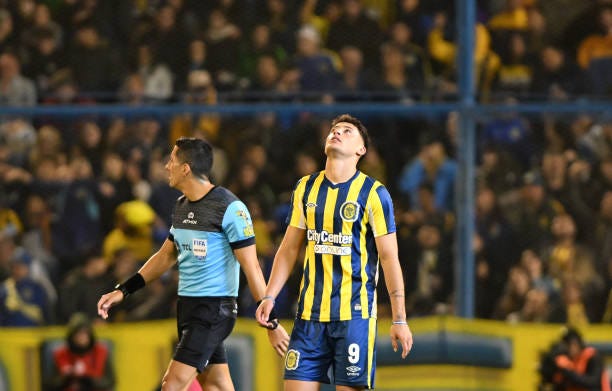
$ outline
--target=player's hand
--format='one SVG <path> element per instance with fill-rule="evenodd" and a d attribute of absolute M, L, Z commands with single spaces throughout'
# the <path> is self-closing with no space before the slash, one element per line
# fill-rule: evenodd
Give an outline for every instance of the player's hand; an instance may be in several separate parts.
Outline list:
<path fill-rule="evenodd" d="M 393 324 L 390 330 L 390 334 L 392 346 L 394 351 L 397 352 L 399 343 L 402 348 L 402 352 L 401 356 L 403 360 L 406 357 L 412 348 L 413 344 L 413 338 L 412 333 L 408 325 L 403 325 Z"/>
<path fill-rule="evenodd" d="M 273 330 L 268 329 L 268 337 L 270 342 L 272 346 L 280 357 L 284 357 L 286 353 L 289 343 L 289 335 L 280 323 L 277 328 Z"/>
<path fill-rule="evenodd" d="M 97 304 L 97 309 L 98 315 L 104 319 L 108 319 L 108 312 L 110 308 L 116 304 L 120 303 L 124 298 L 123 293 L 117 289 L 113 291 L 106 294 L 101 297 Z"/>
<path fill-rule="evenodd" d="M 275 325 L 271 322 L 269 320 L 270 313 L 274 306 L 274 300 L 263 300 L 257 308 L 255 316 L 258 323 L 262 326 L 270 329 L 274 329 Z"/>

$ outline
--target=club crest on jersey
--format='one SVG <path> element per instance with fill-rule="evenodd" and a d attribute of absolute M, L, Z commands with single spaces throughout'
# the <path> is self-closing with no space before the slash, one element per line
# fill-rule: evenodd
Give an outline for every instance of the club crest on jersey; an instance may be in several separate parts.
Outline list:
<path fill-rule="evenodd" d="M 359 210 L 359 204 L 355 202 L 351 201 L 346 201 L 341 205 L 340 210 L 340 215 L 343 220 L 348 222 L 352 222 L 356 221 L 358 216 Z"/>
<path fill-rule="evenodd" d="M 296 370 L 299 364 L 299 359 L 300 355 L 299 351 L 293 349 L 289 349 L 286 355 L 285 362 L 285 366 L 286 370 Z"/>

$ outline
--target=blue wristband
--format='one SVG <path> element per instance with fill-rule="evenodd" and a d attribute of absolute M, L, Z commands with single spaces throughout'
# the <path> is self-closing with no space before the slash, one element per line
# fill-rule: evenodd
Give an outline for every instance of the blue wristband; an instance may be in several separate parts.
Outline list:
<path fill-rule="evenodd" d="M 393 321 L 392 324 L 395 325 L 407 325 L 407 322 L 405 321 Z"/>

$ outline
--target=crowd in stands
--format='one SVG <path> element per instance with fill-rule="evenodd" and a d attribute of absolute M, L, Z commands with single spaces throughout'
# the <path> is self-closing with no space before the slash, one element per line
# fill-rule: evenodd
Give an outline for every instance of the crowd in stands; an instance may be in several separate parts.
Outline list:
<path fill-rule="evenodd" d="M 435 102 L 456 97 L 456 51 L 453 1 L 306 0 L 291 2 L 279 0 L 132 0 L 0 0 L 0 104 L 7 106 L 121 103 L 134 106 L 178 102 L 206 105 L 230 102 Z M 209 114 L 0 117 L 0 326 L 27 326 L 66 323 L 75 312 L 94 317 L 98 297 L 134 272 L 166 238 L 177 191 L 168 187 L 164 163 L 177 137 L 200 136 L 214 144 L 213 182 L 227 187 L 246 202 L 252 214 L 262 268 L 267 275 L 284 228 L 290 194 L 297 179 L 323 167 L 322 142 L 331 118 L 310 114 L 262 113 L 234 118 Z M 475 255 L 476 316 L 507 321 L 568 323 L 577 326 L 598 322 L 612 322 L 612 141 L 611 113 L 528 116 L 509 113 L 478 118 Z M 479 2 L 475 53 L 479 100 L 506 102 L 609 97 L 612 84 L 612 1 L 507 0 Z M 387 185 L 394 199 L 400 252 L 406 284 L 409 317 L 453 312 L 456 159 L 459 140 L 457 112 L 441 116 L 404 117 L 372 114 L 362 118 L 374 140 L 359 168 Z M 177 277 L 174 270 L 130 297 L 110 315 L 113 322 L 173 317 Z M 292 317 L 299 281 L 294 276 L 276 301 L 278 313 Z M 251 314 L 255 306 L 249 294 L 241 295 L 241 314 Z M 381 288 L 379 314 L 388 315 L 387 297 Z"/>

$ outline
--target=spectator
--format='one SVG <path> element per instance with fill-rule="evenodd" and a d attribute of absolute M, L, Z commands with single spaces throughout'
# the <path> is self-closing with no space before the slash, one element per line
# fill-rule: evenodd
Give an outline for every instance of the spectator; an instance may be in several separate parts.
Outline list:
<path fill-rule="evenodd" d="M 46 379 L 42 379 L 48 390 L 65 391 L 109 391 L 114 390 L 115 378 L 111 357 L 111 353 L 106 345 L 98 341 L 95 334 L 89 317 L 81 313 L 75 313 L 68 322 L 65 343 L 53 352 L 53 373 Z"/>
<path fill-rule="evenodd" d="M 154 251 L 152 226 L 155 220 L 155 213 L 149 205 L 142 201 L 136 200 L 120 203 L 115 212 L 115 228 L 104 238 L 103 245 L 103 254 L 109 263 L 116 251 L 123 248 L 127 248 L 134 252 L 136 258 L 140 261 L 145 261 Z"/>
<path fill-rule="evenodd" d="M 419 208 L 417 192 L 419 187 L 422 183 L 428 182 L 433 184 L 435 199 L 435 208 L 441 211 L 450 211 L 454 209 L 454 184 L 457 170 L 457 166 L 455 161 L 447 157 L 442 142 L 438 139 L 424 135 L 421 150 L 416 158 L 404 166 L 398 182 L 399 189 L 404 195 L 409 197 L 411 206 Z"/>
<path fill-rule="evenodd" d="M 608 5 L 601 8 L 599 15 L 599 22 L 601 26 L 601 33 L 590 35 L 581 42 L 577 54 L 577 62 L 586 72 L 589 85 L 589 92 L 597 96 L 608 94 L 612 91 L 612 78 L 609 71 L 612 64 L 612 6 Z"/>
<path fill-rule="evenodd" d="M 173 96 L 173 82 L 174 76 L 166 64 L 159 61 L 153 47 L 148 44 L 142 44 L 137 47 L 135 64 L 133 72 L 139 76 L 143 84 L 143 93 L 145 101 L 152 103 L 167 101 Z"/>
<path fill-rule="evenodd" d="M 300 73 L 300 89 L 304 92 L 324 92 L 331 93 L 336 87 L 338 81 L 337 68 L 334 62 L 334 58 L 327 52 L 321 49 L 321 45 L 320 38 L 317 31 L 312 26 L 304 26 L 298 31 L 297 38 L 297 51 L 294 61 Z"/>
<path fill-rule="evenodd" d="M 104 94 L 111 91 L 116 91 L 121 77 L 121 71 L 118 61 L 117 54 L 109 44 L 109 43 L 102 38 L 94 25 L 87 23 L 79 26 L 76 32 L 74 44 L 69 53 L 69 66 L 76 82 L 81 91 L 89 95 L 97 101 L 105 102 L 111 98 Z"/>
<path fill-rule="evenodd" d="M 29 79 L 25 77 L 21 74 L 20 63 L 16 56 L 9 52 L 0 53 L 0 104 L 10 106 L 32 106 L 36 104 L 37 100 L 37 95 L 34 83 Z"/>
<path fill-rule="evenodd" d="M 323 10 L 320 15 L 315 11 L 321 3 L 317 0 L 305 0 L 300 11 L 300 22 L 302 25 L 306 24 L 314 27 L 318 31 L 321 38 L 324 42 L 327 42 L 328 34 L 330 27 L 337 22 L 342 15 L 342 6 L 340 0 L 323 1 L 322 3 Z"/>
<path fill-rule="evenodd" d="M 210 13 L 208 21 L 208 27 L 205 33 L 205 37 L 207 45 L 207 50 L 210 67 L 209 71 L 213 77 L 215 86 L 222 90 L 228 90 L 236 87 L 239 68 L 239 55 L 240 43 L 239 39 L 243 33 L 239 27 L 231 23 L 221 9 L 216 9 Z"/>
<path fill-rule="evenodd" d="M 416 241 L 417 247 L 412 260 L 408 262 L 408 267 L 404 267 L 404 278 L 406 282 L 407 300 L 418 306 L 425 302 L 432 304 L 430 315 L 434 314 L 437 306 L 450 302 L 450 296 L 453 291 L 453 263 L 451 259 L 451 249 L 443 239 L 440 228 L 433 224 L 426 222 L 418 228 Z M 427 315 L 420 306 L 420 315 Z"/>
<path fill-rule="evenodd" d="M 36 194 L 30 194 L 25 201 L 24 216 L 25 229 L 21 239 L 22 244 L 24 248 L 34 259 L 38 260 L 45 271 L 45 275 L 48 275 L 53 283 L 57 283 L 59 268 L 58 261 L 52 250 L 52 232 L 51 227 L 53 215 L 49 205 L 45 198 Z"/>
<path fill-rule="evenodd" d="M 513 33 L 508 36 L 507 41 L 504 46 L 507 48 L 501 59 L 502 63 L 500 67 L 494 87 L 495 93 L 505 95 L 511 95 L 521 99 L 526 98 L 533 79 L 533 75 L 532 62 L 527 51 L 525 39 L 520 33 Z"/>
<path fill-rule="evenodd" d="M 150 39 L 156 46 L 155 50 L 159 62 L 170 67 L 172 74 L 177 75 L 182 75 L 185 71 L 184 67 L 187 62 L 187 45 L 190 40 L 190 38 L 176 22 L 176 9 L 170 5 L 164 5 L 159 9 L 155 15 L 155 22 L 153 30 L 146 38 Z"/>
<path fill-rule="evenodd" d="M 327 47 L 332 50 L 338 51 L 345 46 L 354 46 L 360 49 L 364 56 L 366 67 L 375 65 L 374 60 L 377 56 L 379 46 L 382 41 L 382 32 L 377 22 L 368 16 L 359 0 L 342 0 L 343 7 L 342 14 L 339 20 L 331 24 L 327 38 Z"/>
<path fill-rule="evenodd" d="M 287 53 L 281 46 L 272 42 L 270 27 L 264 24 L 258 24 L 253 29 L 249 40 L 245 43 L 241 49 L 240 62 L 240 72 L 243 77 L 252 78 L 259 73 L 259 59 L 264 56 L 273 59 L 277 67 L 283 66 L 287 59 Z"/>
<path fill-rule="evenodd" d="M 575 96 L 583 91 L 583 83 L 581 71 L 576 65 L 560 48 L 553 45 L 547 45 L 539 52 L 539 60 L 536 64 L 532 80 L 531 89 L 534 98 L 540 100 L 565 100 L 571 97 Z"/>
<path fill-rule="evenodd" d="M 519 266 L 515 266 L 510 269 L 507 281 L 506 281 L 502 295 L 498 298 L 493 314 L 493 319 L 504 320 L 508 320 L 510 315 L 521 310 L 525 304 L 526 296 L 529 291 L 531 286 L 530 283 L 529 276 L 526 270 Z"/>
<path fill-rule="evenodd" d="M 15 35 L 14 28 L 13 17 L 11 13 L 6 9 L 0 7 L 0 53 L 7 51 L 7 50 L 14 49 L 17 44 L 16 33 Z"/>
<path fill-rule="evenodd" d="M 189 114 L 178 115 L 171 120 L 169 134 L 169 140 L 175 140 L 182 136 L 193 136 L 193 133 L 197 131 L 202 133 L 207 140 L 213 143 L 218 139 L 220 126 L 220 120 L 218 115 L 204 113 L 199 115 Z M 213 83 L 210 73 L 204 70 L 196 70 L 189 73 L 187 77 L 188 90 L 183 99 L 184 103 L 189 104 L 198 104 L 211 105 L 217 103 L 217 91 Z"/>
<path fill-rule="evenodd" d="M 552 277 L 558 285 L 566 281 L 570 278 L 575 282 L 586 302 L 593 303 L 601 303 L 604 288 L 602 276 L 596 272 L 594 255 L 588 248 L 581 243 L 576 242 L 576 226 L 571 216 L 567 214 L 560 214 L 554 218 L 551 227 L 553 242 L 543 250 L 543 258 Z M 600 318 L 599 309 L 592 306 L 587 316 L 593 321 Z"/>
<path fill-rule="evenodd" d="M 27 65 L 24 70 L 24 73 L 35 82 L 39 94 L 43 100 L 51 93 L 52 81 L 59 76 L 59 72 L 64 70 L 67 64 L 66 58 L 66 54 L 60 47 L 61 43 L 51 30 L 43 29 L 37 31 L 33 41 L 32 47 L 28 55 L 29 59 Z"/>
<path fill-rule="evenodd" d="M 101 295 L 117 283 L 108 272 L 108 263 L 101 254 L 93 250 L 90 254 L 85 255 L 83 260 L 67 274 L 58 285 L 60 287 L 59 292 L 58 313 L 60 322 L 66 322 L 74 313 L 82 313 L 92 318 L 96 316 L 96 305 Z"/>
<path fill-rule="evenodd" d="M 434 18 L 433 27 L 430 31 L 427 38 L 427 49 L 435 66 L 440 70 L 436 72 L 443 78 L 439 82 L 437 94 L 443 97 L 446 95 L 453 95 L 457 89 L 454 83 L 456 67 L 456 44 L 448 40 L 445 33 L 449 27 L 447 19 L 448 17 L 445 12 L 437 12 Z M 491 85 L 500 66 L 500 61 L 499 56 L 491 49 L 491 38 L 489 33 L 484 25 L 478 23 L 475 28 L 475 41 L 474 56 L 476 71 L 476 80 L 478 80 L 478 86 L 477 90 L 481 96 L 482 100 L 486 100 L 491 89 Z"/>
<path fill-rule="evenodd" d="M 0 326 L 23 327 L 39 326 L 49 324 L 52 320 L 52 310 L 45 290 L 42 284 L 32 278 L 30 274 L 32 257 L 22 249 L 17 248 L 13 245 L 9 261 L 10 267 L 10 273 L 8 278 L 0 283 Z M 12 242 L 12 238 L 4 238 L 0 240 Z"/>

